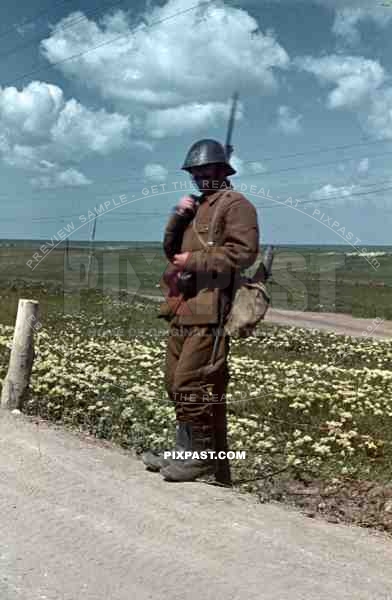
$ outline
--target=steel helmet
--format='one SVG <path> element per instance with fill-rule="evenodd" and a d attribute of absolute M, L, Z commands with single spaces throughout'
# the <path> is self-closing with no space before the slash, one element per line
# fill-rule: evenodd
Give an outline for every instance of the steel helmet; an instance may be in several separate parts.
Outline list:
<path fill-rule="evenodd" d="M 218 141 L 211 139 L 204 139 L 198 141 L 192 145 L 188 152 L 183 165 L 181 169 L 189 172 L 189 168 L 202 166 L 217 163 L 225 164 L 227 171 L 227 175 L 232 175 L 236 173 L 233 167 L 228 162 L 224 148 Z"/>

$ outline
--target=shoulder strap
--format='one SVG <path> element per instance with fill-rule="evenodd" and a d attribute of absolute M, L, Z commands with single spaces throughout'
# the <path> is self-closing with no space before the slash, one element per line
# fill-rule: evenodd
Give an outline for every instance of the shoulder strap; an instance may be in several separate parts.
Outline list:
<path fill-rule="evenodd" d="M 218 220 L 218 217 L 220 217 L 220 213 L 219 210 L 222 204 L 223 204 L 222 200 L 222 196 L 224 195 L 227 190 L 222 190 L 221 194 L 218 197 L 215 203 L 214 211 L 212 221 L 211 219 L 210 224 L 208 232 L 208 246 L 213 246 L 215 243 L 214 236 L 215 224 Z"/>

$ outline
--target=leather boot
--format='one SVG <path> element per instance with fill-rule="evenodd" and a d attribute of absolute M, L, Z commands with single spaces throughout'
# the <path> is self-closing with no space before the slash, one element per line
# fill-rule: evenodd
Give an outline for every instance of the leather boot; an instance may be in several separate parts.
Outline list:
<path fill-rule="evenodd" d="M 168 459 L 165 459 L 163 452 L 159 453 L 151 450 L 148 450 L 142 454 L 142 459 L 147 471 L 148 470 L 154 472 L 160 471 L 162 467 L 168 464 Z M 175 451 L 181 451 L 185 450 L 188 443 L 189 434 L 187 431 L 187 424 L 177 421 L 176 428 L 176 434 Z"/>
<path fill-rule="evenodd" d="M 188 443 L 186 451 L 197 452 L 200 458 L 173 459 L 171 456 L 168 460 L 168 464 L 161 469 L 161 473 L 166 481 L 192 481 L 200 477 L 215 473 L 216 467 L 215 460 L 207 453 L 214 450 L 214 446 L 213 433 L 211 429 L 200 429 L 188 423 L 187 430 L 189 433 Z M 206 458 L 200 457 L 200 452 L 207 451 Z"/>

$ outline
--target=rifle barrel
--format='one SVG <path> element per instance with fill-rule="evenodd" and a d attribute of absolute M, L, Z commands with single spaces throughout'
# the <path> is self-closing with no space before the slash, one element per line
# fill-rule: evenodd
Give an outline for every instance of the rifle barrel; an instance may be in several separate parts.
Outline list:
<path fill-rule="evenodd" d="M 226 156 L 229 160 L 232 152 L 231 140 L 234 124 L 235 117 L 237 106 L 239 94 L 236 90 L 233 95 L 232 100 L 232 104 L 230 114 L 226 139 L 225 146 Z"/>

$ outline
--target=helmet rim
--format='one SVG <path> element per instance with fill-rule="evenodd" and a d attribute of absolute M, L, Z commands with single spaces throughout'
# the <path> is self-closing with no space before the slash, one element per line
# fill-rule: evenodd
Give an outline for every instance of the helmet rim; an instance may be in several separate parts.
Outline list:
<path fill-rule="evenodd" d="M 227 159 L 224 147 L 218 141 L 211 139 L 202 139 L 194 143 L 188 151 L 185 160 L 181 169 L 190 172 L 191 167 L 200 167 L 215 164 L 219 164 L 226 167 L 227 175 L 232 175 L 236 173 L 236 171 L 232 166 Z"/>

